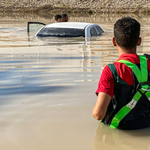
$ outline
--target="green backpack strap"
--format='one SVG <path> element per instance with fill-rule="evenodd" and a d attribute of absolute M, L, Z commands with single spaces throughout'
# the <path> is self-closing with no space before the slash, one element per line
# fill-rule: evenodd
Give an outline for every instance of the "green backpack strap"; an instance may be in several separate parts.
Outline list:
<path fill-rule="evenodd" d="M 136 92 L 136 93 L 131 101 L 126 105 L 121 108 L 113 118 L 110 125 L 111 127 L 116 128 L 118 127 L 121 120 L 135 107 L 137 103 L 141 96 L 142 95 L 138 92 Z"/>
<path fill-rule="evenodd" d="M 150 62 L 150 55 L 146 54 L 144 54 L 149 60 Z"/>
<path fill-rule="evenodd" d="M 148 73 L 147 64 L 147 60 L 145 55 L 139 55 L 140 63 L 141 71 L 137 66 L 137 65 L 126 60 L 119 60 L 118 62 L 124 63 L 125 64 L 132 69 L 132 70 L 137 78 L 138 81 L 142 88 L 146 90 L 147 89 L 150 87 L 146 84 L 148 80 Z"/>
<path fill-rule="evenodd" d="M 118 79 L 118 74 L 116 68 L 114 64 L 108 64 L 108 66 L 112 73 L 114 77 L 114 80 L 117 81 Z"/>
<path fill-rule="evenodd" d="M 112 73 L 114 78 L 114 82 L 115 80 L 117 83 L 124 84 L 128 84 L 122 80 L 119 76 L 115 66 L 114 64 L 108 64 L 108 66 Z"/>
<path fill-rule="evenodd" d="M 135 94 L 130 102 L 126 105 L 121 108 L 113 118 L 110 125 L 111 127 L 116 128 L 118 127 L 121 120 L 135 107 L 140 98 L 141 98 L 142 94 L 145 94 L 149 101 L 150 99 L 150 93 L 149 89 L 150 89 L 149 85 L 147 85 L 148 77 L 147 65 L 147 61 L 146 56 L 142 55 L 143 56 L 139 56 L 140 61 L 141 71 L 137 66 L 137 65 L 125 60 L 119 60 L 118 62 L 124 63 L 125 64 L 132 69 L 132 70 L 137 78 L 137 79 L 139 83 L 140 85 L 141 83 L 141 89 L 138 90 Z M 147 91 L 146 93 L 144 92 Z"/>
<path fill-rule="evenodd" d="M 150 91 L 147 91 L 145 94 L 148 100 L 150 101 Z"/>

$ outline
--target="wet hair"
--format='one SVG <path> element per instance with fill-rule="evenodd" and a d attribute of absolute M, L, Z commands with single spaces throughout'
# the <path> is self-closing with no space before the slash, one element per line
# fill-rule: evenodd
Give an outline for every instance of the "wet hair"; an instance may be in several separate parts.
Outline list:
<path fill-rule="evenodd" d="M 56 15 L 55 17 L 55 21 L 56 21 L 61 18 L 63 17 L 60 15 Z"/>
<path fill-rule="evenodd" d="M 68 15 L 66 14 L 62 14 L 62 17 L 68 17 Z"/>
<path fill-rule="evenodd" d="M 140 23 L 134 19 L 130 17 L 126 17 L 119 19 L 114 25 L 114 35 L 116 42 L 118 45 L 119 46 L 123 48 L 129 49 L 131 48 L 135 48 L 137 44 L 139 38 L 140 32 Z"/>

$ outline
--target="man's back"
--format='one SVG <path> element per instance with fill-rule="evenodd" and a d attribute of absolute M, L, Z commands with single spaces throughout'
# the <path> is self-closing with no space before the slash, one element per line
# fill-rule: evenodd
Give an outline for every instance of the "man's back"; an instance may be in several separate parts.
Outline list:
<path fill-rule="evenodd" d="M 123 107 L 129 103 L 137 92 L 137 87 L 139 83 L 136 78 L 136 76 L 130 67 L 123 63 L 117 62 L 123 60 L 128 61 L 134 64 L 135 64 L 142 70 L 143 65 L 140 65 L 140 61 L 138 55 L 134 54 L 123 54 L 116 62 L 105 67 L 101 76 L 101 77 L 98 88 L 96 93 L 102 92 L 108 92 L 103 90 L 107 89 L 110 93 L 107 94 L 109 94 L 113 93 L 113 97 L 114 97 L 109 105 L 107 112 L 103 120 L 104 124 L 111 124 L 111 122 L 113 118 L 121 109 Z M 137 106 L 118 123 L 118 127 L 122 129 L 129 129 L 142 128 L 146 126 L 149 126 L 150 122 L 150 116 L 149 118 L 150 110 L 150 103 L 147 99 L 146 96 L 142 96 L 139 101 Z M 147 55 L 147 61 L 146 59 L 147 64 L 150 64 L 150 60 L 148 59 L 149 55 Z M 149 73 L 150 71 L 150 65 L 146 65 L 149 67 L 147 69 Z M 134 124 L 138 122 L 138 126 Z M 113 106 L 114 107 L 116 108 L 114 110 Z"/>
<path fill-rule="evenodd" d="M 116 128 L 129 129 L 140 128 L 150 126 L 150 79 L 149 75 L 150 69 L 149 55 L 145 56 L 145 55 L 138 56 L 136 53 L 137 46 L 140 46 L 141 42 L 140 31 L 140 23 L 134 19 L 129 17 L 125 17 L 118 20 L 114 25 L 114 36 L 112 40 L 114 46 L 116 46 L 120 56 L 117 62 L 108 65 L 104 68 L 102 73 L 100 79 L 96 93 L 98 97 L 95 105 L 92 111 L 93 116 L 98 120 L 103 120 L 104 123 Z M 137 126 L 134 122 L 138 123 Z"/>
<path fill-rule="evenodd" d="M 127 60 L 133 63 L 138 65 L 139 63 L 140 65 L 140 61 L 139 58 L 137 54 L 124 54 L 119 57 L 119 59 L 115 62 L 113 63 L 115 66 L 118 74 L 121 79 L 129 85 L 133 85 L 133 74 L 131 69 L 126 65 L 122 63 L 118 62 L 117 61 L 123 59 L 123 60 Z M 114 78 L 112 73 L 110 69 L 107 64 L 103 70 L 98 86 L 96 93 L 97 95 L 100 92 L 104 92 L 108 94 L 112 97 L 113 97 L 114 85 Z M 150 61 L 147 57 L 148 69 L 150 73 Z"/>

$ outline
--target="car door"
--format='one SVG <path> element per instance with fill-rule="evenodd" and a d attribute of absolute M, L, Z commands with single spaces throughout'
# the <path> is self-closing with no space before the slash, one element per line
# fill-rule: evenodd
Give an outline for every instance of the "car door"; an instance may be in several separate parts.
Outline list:
<path fill-rule="evenodd" d="M 46 24 L 39 22 L 28 22 L 27 25 L 27 32 L 29 36 L 31 35 L 35 35 L 40 29 L 46 25 Z"/>

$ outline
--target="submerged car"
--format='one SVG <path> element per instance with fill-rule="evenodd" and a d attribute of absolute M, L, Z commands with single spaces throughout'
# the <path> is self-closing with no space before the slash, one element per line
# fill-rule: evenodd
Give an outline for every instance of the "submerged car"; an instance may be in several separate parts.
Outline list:
<path fill-rule="evenodd" d="M 38 37 L 88 37 L 97 36 L 101 36 L 104 31 L 102 29 L 98 24 L 87 23 L 81 22 L 67 22 L 53 23 L 46 25 L 42 23 L 38 22 L 28 22 L 28 26 L 27 28 L 29 35 L 31 31 L 37 32 L 34 34 Z M 36 31 L 37 29 L 39 31 Z"/>

